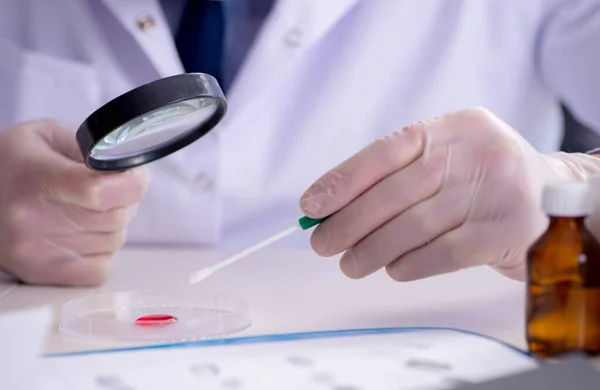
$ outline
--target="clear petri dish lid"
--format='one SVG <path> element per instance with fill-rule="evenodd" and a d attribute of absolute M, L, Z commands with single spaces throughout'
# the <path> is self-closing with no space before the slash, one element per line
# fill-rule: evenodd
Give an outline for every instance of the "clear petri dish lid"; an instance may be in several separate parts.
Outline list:
<path fill-rule="evenodd" d="M 160 292 L 133 291 L 92 295 L 70 301 L 64 304 L 60 312 L 59 331 L 72 337 L 90 340 L 165 343 L 191 341 L 230 335 L 247 329 L 251 324 L 248 306 L 244 300 L 231 296 L 218 294 L 191 292 L 164 293 Z"/>

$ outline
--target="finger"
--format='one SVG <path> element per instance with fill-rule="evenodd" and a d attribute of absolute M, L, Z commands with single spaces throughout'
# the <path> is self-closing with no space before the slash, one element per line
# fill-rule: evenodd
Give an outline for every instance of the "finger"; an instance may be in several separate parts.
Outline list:
<path fill-rule="evenodd" d="M 95 172 L 86 167 L 82 162 L 73 131 L 62 126 L 53 121 L 43 121 L 35 128 L 46 142 L 45 147 L 37 151 L 37 162 L 31 170 L 48 199 L 59 203 L 75 205 L 89 210 L 104 211 L 116 208 L 128 206 L 138 202 L 144 195 L 147 185 L 147 170 L 143 167 L 134 168 L 125 172 L 113 173 Z"/>
<path fill-rule="evenodd" d="M 468 214 L 470 206 L 470 199 L 465 197 L 465 193 L 473 192 L 464 186 L 455 186 L 442 189 L 438 194 L 410 208 L 375 231 L 347 251 L 340 260 L 340 266 L 345 275 L 351 278 L 363 278 L 392 263 L 405 254 L 434 240 L 441 235 L 454 229 L 463 223 Z"/>
<path fill-rule="evenodd" d="M 124 233 L 111 233 L 89 234 L 85 233 L 73 236 L 60 236 L 31 241 L 16 245 L 10 263 L 12 272 L 25 282 L 36 284 L 83 285 L 92 285 L 103 281 L 108 271 L 113 254 L 121 247 L 124 240 Z"/>
<path fill-rule="evenodd" d="M 125 239 L 125 230 L 108 233 L 89 233 L 85 232 L 72 235 L 56 235 L 48 237 L 44 241 L 46 244 L 46 253 L 51 252 L 56 252 L 52 257 L 75 257 L 105 253 L 115 252 L 124 246 Z"/>
<path fill-rule="evenodd" d="M 143 166 L 120 173 L 104 173 L 100 174 L 90 171 L 82 164 L 67 161 L 63 161 L 49 170 L 48 174 L 41 178 L 41 186 L 48 200 L 74 206 L 93 211 L 105 211 L 117 208 L 126 207 L 138 203 L 143 197 L 147 188 L 147 171 Z"/>
<path fill-rule="evenodd" d="M 115 252 L 122 247 L 125 240 L 125 233 L 123 231 L 114 233 L 80 233 L 72 235 L 57 235 L 36 239 L 30 239 L 26 241 L 15 244 L 14 256 L 19 262 L 27 264 L 38 264 L 48 260 L 57 258 L 64 259 L 75 259 L 85 255 L 92 255 Z"/>
<path fill-rule="evenodd" d="M 34 232 L 39 236 L 45 236 L 49 234 L 66 235 L 84 232 L 93 233 L 108 233 L 122 231 L 133 220 L 138 210 L 138 204 L 127 207 L 118 208 L 103 212 L 87 210 L 79 207 L 46 201 L 36 204 L 29 203 L 21 205 L 13 204 L 10 211 L 12 226 L 16 229 L 18 237 L 27 237 Z"/>
<path fill-rule="evenodd" d="M 56 258 L 52 260 L 40 263 L 16 274 L 21 280 L 29 284 L 42 284 L 62 286 L 85 287 L 98 285 L 105 281 L 113 265 L 113 253 L 109 254 L 99 254 L 74 258 Z"/>
<path fill-rule="evenodd" d="M 444 179 L 448 157 L 447 148 L 442 148 L 427 156 L 423 155 L 404 169 L 396 172 L 381 181 L 324 221 L 316 228 L 311 238 L 311 243 L 314 251 L 318 254 L 324 256 L 333 256 L 352 246 L 396 216 L 418 203 L 432 196 L 440 190 Z"/>
<path fill-rule="evenodd" d="M 117 208 L 102 212 L 86 210 L 75 206 L 66 206 L 62 205 L 54 210 L 58 214 L 54 220 L 58 222 L 61 218 L 66 222 L 60 226 L 65 226 L 65 232 L 60 232 L 55 229 L 55 233 L 60 234 L 65 234 L 75 232 L 100 233 L 114 233 L 124 230 L 135 217 L 139 208 L 139 203 L 131 206 Z"/>
<path fill-rule="evenodd" d="M 36 125 L 36 129 L 44 138 L 51 149 L 76 162 L 82 163 L 84 161 L 82 152 L 77 143 L 75 130 L 72 126 L 53 120 L 46 121 L 43 121 Z"/>
<path fill-rule="evenodd" d="M 430 243 L 406 254 L 387 266 L 386 271 L 391 278 L 397 281 L 411 281 L 482 265 L 503 265 L 510 276 L 516 279 L 523 279 L 526 248 L 518 248 L 510 244 L 516 233 L 505 232 L 508 237 L 499 235 L 497 226 L 486 224 L 468 223 L 441 236 Z"/>
<path fill-rule="evenodd" d="M 415 126 L 382 138 L 376 141 L 327 173 L 317 180 L 301 197 L 300 205 L 304 213 L 308 216 L 315 218 L 328 216 L 339 210 L 379 181 L 396 171 L 403 168 L 420 156 L 423 151 L 426 140 L 420 124 Z"/>

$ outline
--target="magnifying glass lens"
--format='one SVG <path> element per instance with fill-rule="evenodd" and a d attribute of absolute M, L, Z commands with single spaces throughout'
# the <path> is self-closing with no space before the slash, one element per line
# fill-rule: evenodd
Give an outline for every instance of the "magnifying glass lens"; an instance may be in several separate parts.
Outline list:
<path fill-rule="evenodd" d="M 77 132 L 76 137 L 86 165 L 93 170 L 106 171 L 121 171 L 151 162 L 167 156 L 187 146 L 205 135 L 219 123 L 227 111 L 227 101 L 215 77 L 201 73 L 186 73 L 159 79 L 136 88 L 111 100 L 95 111 L 82 123 Z"/>
<path fill-rule="evenodd" d="M 212 98 L 198 98 L 172 104 L 149 112 L 131 120 L 102 138 L 90 151 L 90 157 L 102 161 L 119 160 L 131 157 L 161 148 L 166 145 L 175 142 L 201 126 L 213 117 L 218 108 L 218 103 Z"/>

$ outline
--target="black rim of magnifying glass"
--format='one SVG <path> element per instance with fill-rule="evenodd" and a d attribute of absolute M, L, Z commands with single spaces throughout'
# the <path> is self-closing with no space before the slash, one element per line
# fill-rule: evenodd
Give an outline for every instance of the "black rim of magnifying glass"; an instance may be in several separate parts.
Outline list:
<path fill-rule="evenodd" d="M 77 131 L 76 138 L 84 158 L 85 165 L 92 169 L 103 171 L 121 171 L 152 162 L 175 152 L 187 146 L 202 137 L 221 121 L 227 110 L 227 103 L 224 95 L 216 79 L 210 75 L 199 73 L 186 73 L 157 80 L 136 88 L 110 101 L 90 115 L 81 125 Z M 185 133 L 154 149 L 123 158 L 104 160 L 95 159 L 90 154 L 94 147 L 106 136 L 130 121 L 153 111 L 177 103 L 192 100 L 200 98 L 206 98 L 212 100 L 216 105 L 216 109 L 213 115 L 207 121 Z"/>

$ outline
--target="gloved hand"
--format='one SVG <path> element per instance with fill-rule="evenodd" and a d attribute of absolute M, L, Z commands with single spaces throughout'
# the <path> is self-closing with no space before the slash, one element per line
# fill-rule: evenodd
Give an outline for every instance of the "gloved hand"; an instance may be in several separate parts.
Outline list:
<path fill-rule="evenodd" d="M 124 243 L 126 227 L 135 214 L 137 204 L 144 195 L 147 184 L 145 169 L 135 169 L 123 173 L 111 174 L 93 172 L 84 165 L 73 131 L 64 127 L 53 121 L 45 120 L 21 124 L 0 132 L 0 270 L 28 283 L 77 286 L 96 285 L 104 281 L 114 254 Z"/>
<path fill-rule="evenodd" d="M 330 216 L 315 229 L 311 238 L 312 247 L 318 255 L 332 256 L 345 251 L 341 259 L 341 269 L 350 278 L 364 277 L 384 267 L 391 278 L 400 281 L 409 281 L 480 265 L 490 265 L 503 274 L 522 281 L 525 275 L 525 259 L 528 248 L 547 226 L 547 219 L 541 208 L 541 191 L 548 180 L 570 178 L 581 179 L 594 172 L 600 171 L 600 160 L 588 155 L 558 153 L 542 156 L 510 127 L 484 109 L 475 108 L 447 114 L 440 118 L 414 124 L 398 132 L 378 140 L 324 175 L 311 186 L 301 198 L 301 207 L 307 216 L 315 218 Z"/>

